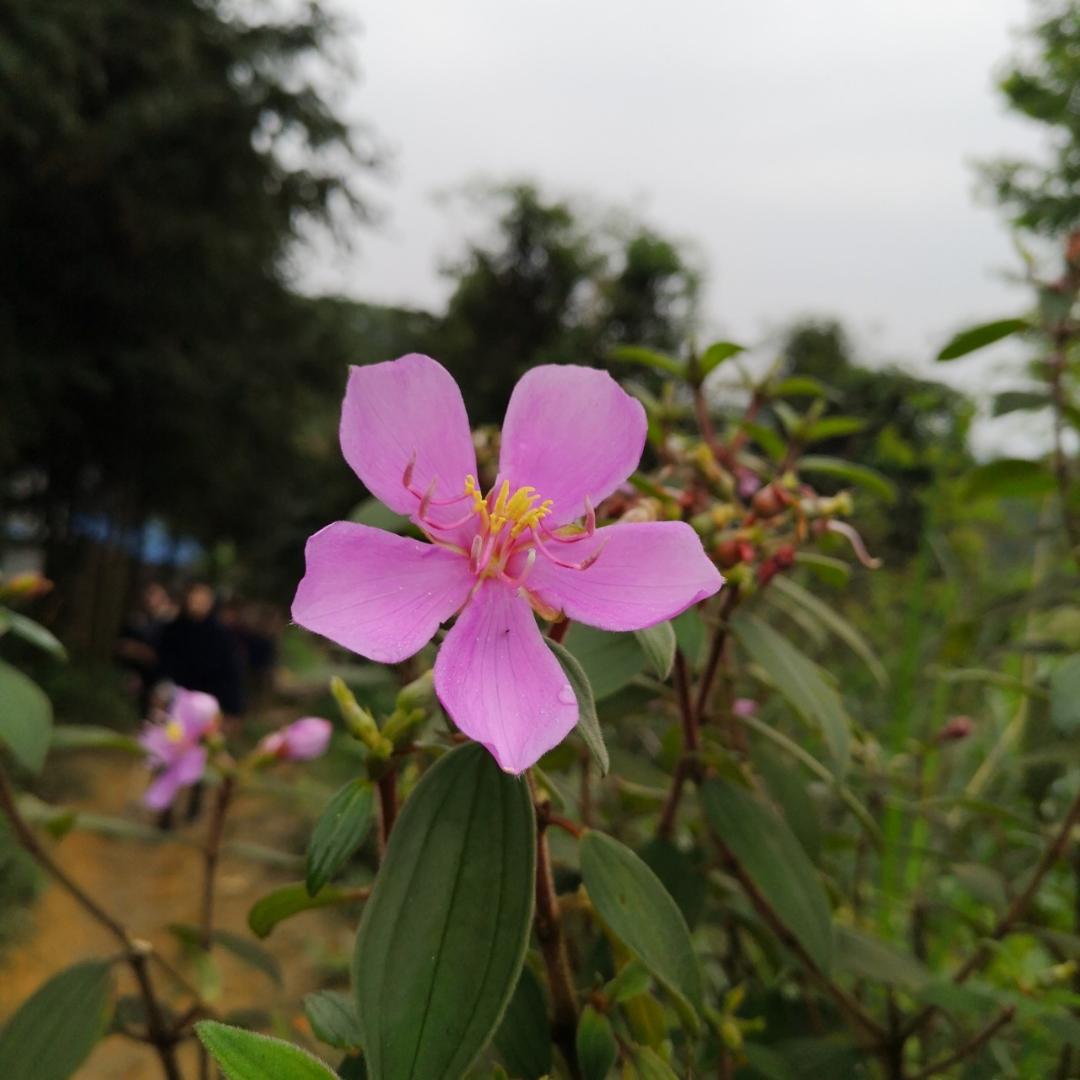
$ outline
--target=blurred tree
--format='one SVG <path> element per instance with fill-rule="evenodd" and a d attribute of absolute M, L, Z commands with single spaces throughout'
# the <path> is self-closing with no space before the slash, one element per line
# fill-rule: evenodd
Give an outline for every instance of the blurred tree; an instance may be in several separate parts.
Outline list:
<path fill-rule="evenodd" d="M 1043 125 L 1050 138 L 1050 157 L 1046 163 L 1004 158 L 985 163 L 981 170 L 1001 203 L 1013 213 L 1016 226 L 1051 236 L 1080 226 L 1080 112 L 1077 87 L 1080 83 L 1080 9 L 1074 0 L 1057 0 L 1040 4 L 1041 18 L 1027 33 L 1034 50 L 1011 69 L 999 85 L 1011 109 Z"/>
<path fill-rule="evenodd" d="M 898 504 L 889 508 L 878 541 L 902 556 L 916 552 L 926 523 L 927 498 L 939 476 L 956 476 L 971 464 L 966 442 L 975 407 L 963 394 L 942 384 L 910 375 L 893 367 L 869 369 L 858 365 L 853 359 L 851 345 L 840 323 L 828 320 L 794 323 L 783 338 L 782 353 L 788 374 L 814 377 L 829 387 L 835 410 L 866 422 L 863 430 L 815 445 L 815 449 L 869 466 L 888 476 L 897 488 Z"/>
<path fill-rule="evenodd" d="M 362 215 L 363 205 L 345 172 L 373 162 L 313 83 L 312 57 L 325 47 L 336 27 L 314 2 L 289 21 L 241 22 L 219 4 L 184 0 L 165 5 L 126 1 L 10 0 L 0 8 L 0 213 L 0 459 L 9 507 L 30 510 L 47 535 L 50 574 L 63 576 L 75 560 L 80 514 L 104 515 L 117 536 L 154 514 L 203 539 L 263 537 L 310 471 L 296 445 L 302 417 L 328 393 L 338 394 L 347 335 L 314 303 L 290 291 L 283 263 L 302 223 Z"/>
<path fill-rule="evenodd" d="M 550 200 L 531 184 L 517 184 L 483 191 L 480 204 L 497 208 L 493 240 L 474 244 L 446 272 L 456 282 L 445 317 L 436 333 L 436 352 L 461 382 L 474 423 L 498 422 L 517 379 L 528 367 L 547 362 L 601 363 L 613 344 L 630 343 L 673 349 L 691 332 L 700 279 L 673 242 L 636 223 L 616 230 L 591 225 L 566 201 Z"/>

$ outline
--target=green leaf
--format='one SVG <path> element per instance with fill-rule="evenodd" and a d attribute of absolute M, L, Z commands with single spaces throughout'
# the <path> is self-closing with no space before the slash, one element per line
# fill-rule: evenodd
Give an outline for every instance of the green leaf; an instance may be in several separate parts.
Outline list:
<path fill-rule="evenodd" d="M 771 1047 L 753 1043 L 746 1043 L 743 1047 L 743 1053 L 749 1066 L 765 1080 L 797 1080 L 796 1074 L 785 1057 Z"/>
<path fill-rule="evenodd" d="M 646 664 L 646 655 L 633 633 L 618 633 L 599 630 L 573 622 L 563 644 L 578 659 L 589 681 L 595 700 L 600 701 L 612 695 L 627 685 L 642 672 Z"/>
<path fill-rule="evenodd" d="M 68 725 L 58 724 L 51 729 L 50 749 L 56 751 L 99 749 L 114 751 L 122 751 L 133 756 L 144 757 L 145 751 L 140 745 L 137 739 L 112 729 L 98 726 L 78 724 Z"/>
<path fill-rule="evenodd" d="M 884 687 L 888 684 L 888 676 L 883 665 L 861 632 L 838 612 L 834 606 L 826 603 L 785 575 L 778 575 L 771 581 L 771 587 L 801 606 L 818 622 L 860 657 L 878 684 Z"/>
<path fill-rule="evenodd" d="M 1050 678 L 1050 705 L 1051 719 L 1054 725 L 1062 734 L 1070 735 L 1080 728 L 1080 654 L 1068 658 L 1055 667 Z"/>
<path fill-rule="evenodd" d="M 525 965 L 522 969 L 517 985 L 494 1037 L 494 1044 L 504 1064 L 512 1076 L 532 1080 L 539 1080 L 552 1071 L 552 1049 L 546 997 L 542 984 L 529 966 Z"/>
<path fill-rule="evenodd" d="M 833 939 L 830 908 L 818 874 L 802 847 L 782 820 L 744 788 L 718 779 L 709 779 L 702 785 L 701 794 L 706 819 L 717 840 L 732 854 L 761 894 L 819 967 L 827 972 L 832 965 Z"/>
<path fill-rule="evenodd" d="M 677 1074 L 673 1071 L 654 1049 L 650 1047 L 635 1047 L 632 1062 L 638 1080 L 678 1080 Z"/>
<path fill-rule="evenodd" d="M 673 667 L 677 643 L 675 631 L 670 621 L 665 621 L 644 629 L 634 631 L 634 635 L 639 643 L 658 678 L 665 681 L 670 675 Z"/>
<path fill-rule="evenodd" d="M 915 992 L 927 983 L 931 973 L 914 957 L 879 939 L 875 938 L 849 927 L 835 926 L 834 931 L 835 953 L 835 968 L 858 977 Z"/>
<path fill-rule="evenodd" d="M 796 467 L 799 472 L 816 473 L 831 476 L 843 481 L 862 487 L 878 496 L 888 503 L 896 502 L 896 488 L 884 475 L 869 467 L 830 457 L 817 455 L 807 455 L 798 459 Z"/>
<path fill-rule="evenodd" d="M 110 963 L 96 960 L 79 963 L 53 976 L 17 1009 L 0 1032 L 0 1076 L 5 1080 L 64 1080 L 74 1074 L 105 1031 L 111 999 Z"/>
<path fill-rule="evenodd" d="M 940 362 L 956 359 L 1001 340 L 1030 328 L 1030 324 L 1025 319 L 1011 318 L 996 321 L 972 327 L 958 333 L 942 348 L 936 359 Z"/>
<path fill-rule="evenodd" d="M 214 1021 L 206 1020 L 195 1025 L 198 1037 L 229 1080 L 337 1080 L 336 1075 L 330 1067 L 303 1049 L 279 1039 L 251 1032 Z"/>
<path fill-rule="evenodd" d="M 610 761 L 596 709 L 592 686 L 582 666 L 574 655 L 562 645 L 545 637 L 545 641 L 558 660 L 578 702 L 579 714 L 577 729 L 596 763 L 602 776 L 606 776 L 610 767 Z"/>
<path fill-rule="evenodd" d="M 781 461 L 787 456 L 787 445 L 783 437 L 772 428 L 752 421 L 744 420 L 739 425 L 766 453 L 774 461 Z"/>
<path fill-rule="evenodd" d="M 652 977 L 647 968 L 636 960 L 629 960 L 605 986 L 604 991 L 615 1003 L 624 1003 L 648 991 L 652 983 Z"/>
<path fill-rule="evenodd" d="M 304 1012 L 316 1037 L 321 1041 L 335 1048 L 354 1052 L 362 1046 L 362 1037 L 355 1002 L 351 994 L 332 990 L 320 990 L 306 995 L 303 1000 Z"/>
<path fill-rule="evenodd" d="M 975 468 L 966 476 L 963 490 L 966 497 L 973 500 L 990 497 L 1036 497 L 1054 491 L 1056 486 L 1053 475 L 1043 463 L 1033 460 L 1002 458 Z"/>
<path fill-rule="evenodd" d="M 677 359 L 668 355 L 649 348 L 637 346 L 617 346 L 609 354 L 612 359 L 647 367 L 672 375 L 678 378 L 684 378 L 686 373 L 685 365 Z"/>
<path fill-rule="evenodd" d="M 297 882 L 278 887 L 258 900 L 248 913 L 248 926 L 258 938 L 265 938 L 281 921 L 303 912 L 334 905 L 352 902 L 363 898 L 361 891 L 340 888 L 330 885 L 326 886 L 313 897 L 308 894 L 305 883 Z"/>
<path fill-rule="evenodd" d="M 719 341 L 708 346 L 697 362 L 702 379 L 727 360 L 745 351 L 745 347 L 731 342 Z"/>
<path fill-rule="evenodd" d="M 856 418 L 855 417 L 827 417 L 811 424 L 803 433 L 803 441 L 808 443 L 846 436 L 863 431 L 867 426 L 866 421 Z"/>
<path fill-rule="evenodd" d="M 282 985 L 282 974 L 279 962 L 274 956 L 254 942 L 230 931 L 220 929 L 212 931 L 211 938 L 213 942 L 250 966 L 260 971 L 278 985 Z"/>
<path fill-rule="evenodd" d="M 1016 391 L 1008 391 L 995 395 L 993 402 L 992 415 L 996 417 L 1017 411 L 1035 410 L 1049 407 L 1052 403 L 1046 392 Z"/>
<path fill-rule="evenodd" d="M 655 874 L 678 905 L 691 930 L 695 927 L 703 911 L 708 887 L 707 878 L 701 858 L 693 858 L 702 854 L 695 851 L 689 854 L 663 838 L 653 837 L 639 849 L 638 854 Z"/>
<path fill-rule="evenodd" d="M 31 773 L 39 773 L 43 765 L 50 741 L 52 721 L 52 707 L 44 692 L 31 680 L 9 664 L 0 659 L 0 743 L 5 744 L 19 763 Z"/>
<path fill-rule="evenodd" d="M 815 378 L 807 376 L 793 376 L 779 380 L 769 386 L 769 394 L 774 397 L 795 396 L 805 396 L 818 397 L 827 396 L 829 392 L 827 387 Z"/>
<path fill-rule="evenodd" d="M 611 1023 L 607 1016 L 598 1012 L 590 1005 L 586 1005 L 581 1014 L 576 1034 L 576 1046 L 579 1066 L 584 1080 L 606 1080 L 610 1071 L 615 1065 L 618 1049 Z"/>
<path fill-rule="evenodd" d="M 841 559 L 809 551 L 798 551 L 795 556 L 796 562 L 807 567 L 824 583 L 837 588 L 843 588 L 849 581 L 851 574 L 851 566 Z"/>
<path fill-rule="evenodd" d="M 674 900 L 648 865 L 631 850 L 604 833 L 588 829 L 579 844 L 582 877 L 592 903 L 607 926 L 675 998 L 685 1019 L 694 1027 L 696 1019 L 691 1009 L 701 1016 L 703 1009 L 703 993 L 701 973 L 693 949 L 686 921 Z"/>
<path fill-rule="evenodd" d="M 309 895 L 313 896 L 334 877 L 364 842 L 373 820 L 373 789 L 369 781 L 357 779 L 346 784 L 334 794 L 314 827 L 307 849 L 306 872 L 306 888 Z"/>
<path fill-rule="evenodd" d="M 5 615 L 6 628 L 12 633 L 38 648 L 49 653 L 59 659 L 66 659 L 67 655 L 65 647 L 53 633 L 41 624 L 17 612 L 6 610 Z"/>
<path fill-rule="evenodd" d="M 349 516 L 349 521 L 396 533 L 401 533 L 407 530 L 411 524 L 408 518 L 393 511 L 376 498 L 372 497 L 365 500 L 356 506 Z"/>
<path fill-rule="evenodd" d="M 488 1042 L 517 983 L 529 937 L 533 911 L 536 819 L 526 783 L 502 772 L 487 751 L 473 743 L 447 753 L 425 773 L 401 811 L 360 924 L 352 970 L 368 1067 L 376 1080 L 445 1080 L 461 1076 Z"/>
<path fill-rule="evenodd" d="M 850 722 L 838 693 L 820 667 L 797 649 L 785 638 L 761 619 L 744 613 L 733 620 L 732 629 L 736 639 L 753 661 L 763 669 L 770 682 L 805 721 L 819 727 L 827 745 L 835 774 L 840 775 L 846 770 L 849 754 Z"/>

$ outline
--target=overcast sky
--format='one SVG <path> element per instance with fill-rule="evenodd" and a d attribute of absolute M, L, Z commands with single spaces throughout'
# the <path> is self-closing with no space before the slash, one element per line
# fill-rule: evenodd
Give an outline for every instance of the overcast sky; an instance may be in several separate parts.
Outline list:
<path fill-rule="evenodd" d="M 904 358 L 921 368 L 954 328 L 1025 307 L 1026 295 L 1000 278 L 1017 265 L 999 212 L 976 198 L 973 158 L 1035 150 L 1039 136 L 1026 124 L 1005 114 L 993 83 L 1031 14 L 1025 0 L 455 0 L 335 0 L 361 23 L 362 82 L 347 100 L 349 112 L 371 122 L 394 154 L 391 174 L 372 191 L 387 218 L 377 233 L 364 232 L 352 256 L 311 262 L 307 285 L 387 302 L 437 306 L 448 290 L 436 269 L 478 225 L 433 198 L 474 178 L 536 177 L 549 192 L 630 208 L 650 224 L 695 246 L 707 271 L 703 311 L 710 328 L 746 342 L 763 342 L 771 329 L 800 314 L 834 314 L 850 325 L 865 353 L 877 359 Z"/>

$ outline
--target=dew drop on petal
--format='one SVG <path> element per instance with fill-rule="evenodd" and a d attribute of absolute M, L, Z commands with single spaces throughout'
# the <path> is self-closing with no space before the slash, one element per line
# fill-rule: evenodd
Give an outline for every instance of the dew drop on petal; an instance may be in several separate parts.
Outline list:
<path fill-rule="evenodd" d="M 558 694 L 558 699 L 562 704 L 571 705 L 578 703 L 572 687 L 568 684 L 564 684 Z"/>

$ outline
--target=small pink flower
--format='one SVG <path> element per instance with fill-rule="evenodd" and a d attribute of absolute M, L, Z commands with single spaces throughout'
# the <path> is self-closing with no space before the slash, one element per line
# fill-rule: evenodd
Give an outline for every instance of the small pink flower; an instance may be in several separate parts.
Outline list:
<path fill-rule="evenodd" d="M 681 522 L 632 522 L 597 528 L 592 508 L 624 482 L 639 463 L 647 429 L 644 409 L 602 370 L 568 365 L 537 366 L 520 379 L 511 397 L 503 428 L 498 478 L 486 495 L 478 489 L 475 453 L 461 393 L 447 370 L 429 357 L 413 354 L 391 362 L 352 368 L 339 427 L 343 455 L 368 489 L 391 509 L 410 517 L 432 543 L 425 543 L 359 524 L 335 522 L 309 538 L 305 572 L 291 610 L 295 622 L 377 662 L 397 663 L 420 651 L 443 622 L 459 614 L 439 651 L 434 674 L 436 694 L 461 731 L 488 748 L 504 770 L 519 774 L 565 737 L 578 721 L 578 702 L 555 656 L 544 643 L 533 613 L 553 619 L 560 615 L 613 632 L 641 629 L 673 617 L 718 590 L 723 582 L 690 526 Z"/>
<path fill-rule="evenodd" d="M 325 753 L 328 747 L 332 732 L 332 724 L 325 719 L 314 717 L 306 717 L 296 721 L 262 739 L 257 748 L 258 753 L 284 760 L 298 761 L 314 759 Z"/>
<path fill-rule="evenodd" d="M 193 785 L 203 776 L 208 754 L 200 741 L 217 728 L 220 710 L 217 700 L 209 694 L 176 687 L 165 717 L 162 721 L 147 724 L 139 738 L 140 745 L 147 751 L 148 763 L 157 773 L 143 796 L 143 803 L 152 810 L 162 811 L 171 804 L 180 788 Z"/>
<path fill-rule="evenodd" d="M 757 700 L 746 698 L 738 698 L 733 701 L 732 711 L 735 716 L 743 718 L 755 716 L 759 708 Z"/>

